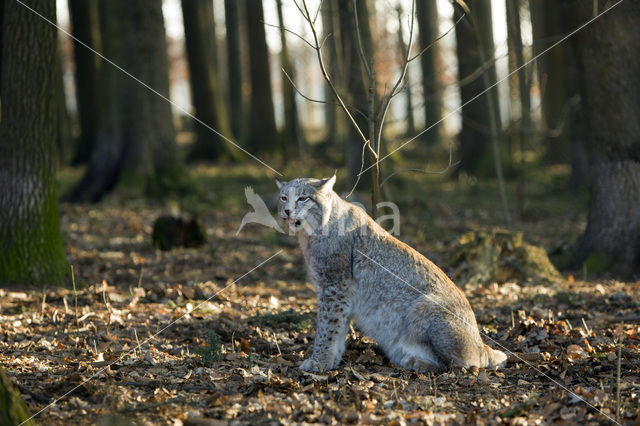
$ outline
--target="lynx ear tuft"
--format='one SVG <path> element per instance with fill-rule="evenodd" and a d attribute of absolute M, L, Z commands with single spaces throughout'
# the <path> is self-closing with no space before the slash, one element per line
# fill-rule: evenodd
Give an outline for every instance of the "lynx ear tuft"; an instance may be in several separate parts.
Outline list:
<path fill-rule="evenodd" d="M 334 174 L 331 178 L 323 179 L 320 183 L 320 185 L 318 189 L 319 192 L 327 193 L 331 191 L 332 190 L 336 180 L 336 175 Z"/>
<path fill-rule="evenodd" d="M 282 182 L 277 178 L 275 178 L 275 182 L 279 190 L 280 188 L 281 190 L 282 186 L 287 182 Z"/>

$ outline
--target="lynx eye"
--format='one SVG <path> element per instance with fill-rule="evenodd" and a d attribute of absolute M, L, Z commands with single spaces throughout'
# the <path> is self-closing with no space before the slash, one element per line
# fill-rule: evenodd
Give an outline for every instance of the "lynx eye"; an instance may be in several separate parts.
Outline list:
<path fill-rule="evenodd" d="M 303 202 L 309 199 L 309 197 L 305 196 L 300 196 L 302 197 L 298 197 L 297 201 L 299 201 Z"/>
<path fill-rule="evenodd" d="M 285 195 L 281 195 L 280 199 L 283 201 L 286 201 L 287 200 L 287 196 Z"/>

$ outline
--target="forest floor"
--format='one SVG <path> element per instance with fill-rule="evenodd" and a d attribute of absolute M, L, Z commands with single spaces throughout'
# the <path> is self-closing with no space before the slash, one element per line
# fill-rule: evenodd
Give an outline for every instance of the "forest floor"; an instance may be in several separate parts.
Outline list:
<path fill-rule="evenodd" d="M 462 178 L 455 182 L 417 174 L 397 179 L 387 195 L 401 207 L 401 238 L 437 263 L 460 285 L 471 302 L 486 342 L 506 348 L 511 355 L 509 365 L 499 370 L 455 369 L 439 375 L 415 373 L 390 364 L 371 340 L 351 329 L 342 365 L 337 370 L 322 374 L 303 373 L 297 369 L 314 340 L 316 299 L 314 289 L 307 281 L 300 251 L 293 238 L 251 223 L 236 237 L 240 220 L 250 208 L 243 199 L 247 184 L 266 197 L 276 195 L 274 181 L 259 169 L 242 165 L 226 168 L 200 166 L 192 171 L 197 188 L 196 195 L 162 203 L 110 198 L 96 205 L 61 205 L 61 221 L 68 258 L 74 269 L 77 289 L 0 289 L 0 364 L 20 389 L 28 405 L 38 424 L 264 424 L 320 423 L 405 424 L 529 423 L 602 424 L 617 418 L 624 424 L 640 423 L 640 282 L 620 282 L 582 271 L 563 271 L 563 278 L 547 283 L 521 279 L 486 285 L 466 285 L 459 270 L 448 266 L 447 259 L 463 232 L 503 226 L 494 185 Z M 570 196 L 563 190 L 566 172 L 548 170 L 528 183 L 525 213 L 515 220 L 512 229 L 523 232 L 525 240 L 555 252 L 572 243 L 585 226 L 585 194 Z M 203 247 L 162 252 L 151 245 L 151 229 L 154 219 L 175 209 L 197 214 L 206 230 L 207 242 Z M 78 170 L 64 170 L 59 177 L 63 192 L 78 176 Z"/>

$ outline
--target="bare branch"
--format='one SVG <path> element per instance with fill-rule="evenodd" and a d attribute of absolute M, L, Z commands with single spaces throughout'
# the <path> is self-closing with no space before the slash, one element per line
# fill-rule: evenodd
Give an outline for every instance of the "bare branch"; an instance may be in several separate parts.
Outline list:
<path fill-rule="evenodd" d="M 312 23 L 315 25 L 316 21 L 318 17 L 323 4 L 323 0 L 321 0 L 319 3 L 318 7 L 315 13 Z"/>
<path fill-rule="evenodd" d="M 413 0 L 412 3 L 409 38 L 406 52 L 402 67 L 401 73 L 394 85 L 389 95 L 385 99 L 381 110 L 382 112 L 380 122 L 378 128 L 378 153 L 379 155 L 380 141 L 382 137 L 382 132 L 385 120 L 391 101 L 399 90 L 400 85 L 402 84 L 405 78 L 409 61 L 410 54 L 413 42 L 413 37 L 415 22 L 415 0 Z"/>
<path fill-rule="evenodd" d="M 345 197 L 345 198 L 349 198 L 355 190 L 361 178 L 361 177 L 365 162 L 365 149 L 370 145 L 370 141 L 366 141 L 363 145 L 361 153 L 361 167 L 359 172 L 356 177 L 356 180 L 353 186 L 350 191 Z"/>
<path fill-rule="evenodd" d="M 283 30 L 297 37 L 309 46 L 315 49 L 315 46 L 305 39 L 304 37 L 297 33 L 293 31 L 278 25 L 272 24 L 262 21 L 265 26 L 272 27 L 281 30 Z"/>
<path fill-rule="evenodd" d="M 362 43 L 359 24 L 357 5 L 357 0 L 353 0 L 354 13 L 354 17 L 356 30 L 357 39 L 359 48 L 359 55 L 362 62 L 365 68 L 365 70 L 370 79 L 372 78 L 372 71 L 366 59 Z"/>
<path fill-rule="evenodd" d="M 315 45 L 314 47 L 319 63 L 322 75 L 342 110 L 344 111 L 353 126 L 364 143 L 365 143 L 369 140 L 364 134 L 360 128 L 340 96 L 327 71 L 318 40 L 318 35 L 315 26 L 309 17 L 308 9 L 305 0 L 301 0 L 306 13 L 305 18 L 309 24 L 314 40 Z M 301 13 L 305 13 L 301 11 Z"/>
<path fill-rule="evenodd" d="M 424 174 L 437 175 L 445 174 L 448 170 L 460 164 L 460 160 L 455 163 L 452 163 L 452 151 L 453 147 L 450 143 L 449 156 L 449 160 L 447 166 L 443 169 L 439 171 L 429 171 L 425 168 L 426 169 L 408 168 L 399 170 L 394 172 L 388 176 L 380 183 L 381 188 L 388 180 L 394 176 L 404 172 L 412 172 Z M 427 166 L 428 169 L 428 163 Z"/>
<path fill-rule="evenodd" d="M 290 76 L 284 68 L 280 68 L 296 92 L 302 97 L 307 100 L 311 102 L 328 105 L 336 106 L 340 106 L 340 104 L 336 102 L 329 102 L 324 100 L 320 100 L 311 98 L 303 93 L 296 85 Z M 364 118 L 366 119 L 367 117 L 365 113 L 361 111 L 357 108 L 351 105 L 346 105 L 346 107 L 353 110 Z"/>
<path fill-rule="evenodd" d="M 422 55 L 429 49 L 432 47 L 439 41 L 445 37 L 457 26 L 460 21 L 464 18 L 465 14 L 463 13 L 454 23 L 447 31 L 438 37 L 427 46 L 425 47 L 418 53 L 414 56 L 407 60 L 410 62 L 414 60 Z"/>
<path fill-rule="evenodd" d="M 307 15 L 299 5 L 297 1 L 295 0 L 293 0 L 293 2 L 296 7 L 299 11 L 302 16 L 312 25 L 314 24 L 309 20 Z M 303 4 L 304 4 L 304 0 L 303 0 Z M 305 5 L 305 9 L 306 11 L 306 7 Z"/>
<path fill-rule="evenodd" d="M 324 46 L 326 42 L 332 35 L 331 33 L 327 33 L 323 38 L 320 44 L 319 49 L 322 49 Z"/>

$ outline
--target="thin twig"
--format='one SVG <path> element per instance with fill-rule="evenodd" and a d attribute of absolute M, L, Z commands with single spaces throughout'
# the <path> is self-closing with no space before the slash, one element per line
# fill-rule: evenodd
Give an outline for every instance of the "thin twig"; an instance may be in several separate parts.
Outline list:
<path fill-rule="evenodd" d="M 415 0 L 412 0 L 411 20 L 408 44 L 403 64 L 401 73 L 389 95 L 385 100 L 383 104 L 380 122 L 378 128 L 378 141 L 380 141 L 382 137 L 382 132 L 385 120 L 390 104 L 392 100 L 405 78 L 409 62 L 410 53 L 413 43 L 413 36 L 415 21 Z M 379 144 L 377 153 L 380 154 Z"/>
<path fill-rule="evenodd" d="M 362 175 L 362 171 L 364 167 L 365 161 L 365 151 L 367 147 L 367 145 L 370 145 L 370 141 L 366 141 L 363 145 L 361 153 L 361 165 L 360 172 L 356 175 L 356 180 L 350 191 L 344 198 L 348 198 L 352 195 L 356 188 L 360 180 Z"/>
<path fill-rule="evenodd" d="M 457 166 L 461 162 L 452 163 L 452 151 L 453 147 L 450 143 L 449 156 L 449 160 L 447 166 L 443 169 L 439 171 L 429 171 L 425 169 L 409 168 L 399 170 L 394 172 L 385 178 L 380 185 L 381 186 L 392 177 L 398 174 L 405 172 L 414 172 L 424 174 L 431 174 L 435 175 L 444 174 L 451 168 Z"/>
<path fill-rule="evenodd" d="M 294 2 L 309 24 L 314 40 L 315 45 L 314 49 L 316 53 L 319 63 L 322 75 L 332 92 L 342 110 L 344 111 L 353 126 L 365 144 L 368 140 L 347 108 L 328 74 L 319 44 L 317 32 L 315 26 L 311 20 L 306 3 L 304 0 L 302 2 L 305 12 L 302 11 L 295 0 Z"/>
<path fill-rule="evenodd" d="M 72 281 L 74 295 L 75 309 L 75 315 L 76 333 L 76 337 L 78 337 L 79 333 L 78 309 L 77 295 L 75 278 L 74 269 L 73 265 L 71 265 L 71 269 Z M 78 343 L 77 341 L 76 344 Z"/>
<path fill-rule="evenodd" d="M 336 106 L 340 106 L 340 104 L 336 102 L 329 102 L 329 101 L 313 99 L 306 95 L 298 88 L 284 68 L 281 68 L 286 77 L 295 90 L 300 96 L 309 101 L 312 102 L 323 104 Z M 367 118 L 366 114 L 355 107 L 351 105 L 346 105 L 347 108 L 353 109 L 356 113 L 360 114 L 363 118 Z"/>
<path fill-rule="evenodd" d="M 312 23 L 315 25 L 315 23 L 319 14 L 323 4 L 323 0 L 321 0 L 319 3 L 318 7 L 314 16 Z"/>
<path fill-rule="evenodd" d="M 276 29 L 283 30 L 297 37 L 305 43 L 312 48 L 316 48 L 312 44 L 299 34 L 293 31 L 283 27 L 279 25 L 272 24 L 262 21 L 262 23 L 266 26 L 276 28 Z"/>
<path fill-rule="evenodd" d="M 495 82 L 492 86 L 485 89 L 468 100 L 463 104 L 459 106 L 454 110 L 443 116 L 423 130 L 404 142 L 398 147 L 381 158 L 380 163 L 392 155 L 399 150 L 403 149 L 406 145 L 412 142 L 442 122 L 462 108 L 476 100 L 494 87 L 506 80 L 519 70 L 515 69 L 502 78 Z M 525 67 L 547 53 L 551 50 L 588 26 L 605 14 L 609 12 L 622 3 L 625 0 L 618 0 L 618 1 L 594 17 L 585 22 L 536 55 L 523 64 L 523 67 Z M 361 172 L 362 174 L 371 168 L 371 166 Z"/>
<path fill-rule="evenodd" d="M 439 41 L 448 35 L 451 31 L 455 29 L 459 22 L 464 18 L 465 14 L 463 13 L 446 32 L 441 35 L 435 39 L 435 40 L 425 47 L 418 53 L 414 56 L 408 59 L 408 63 L 416 59 L 422 55 Z"/>
<path fill-rule="evenodd" d="M 372 70 L 367 62 L 366 57 L 362 43 L 359 24 L 359 20 L 357 6 L 357 0 L 353 0 L 354 14 L 355 25 L 360 58 L 365 68 L 367 75 L 371 80 L 372 76 Z"/>
<path fill-rule="evenodd" d="M 616 379 L 617 388 L 616 391 L 616 421 L 620 421 L 620 394 L 621 372 L 621 360 L 622 356 L 621 353 L 622 345 L 620 342 L 618 345 L 617 374 Z"/>
<path fill-rule="evenodd" d="M 119 413 L 128 413 L 132 412 L 143 411 L 159 407 L 165 405 L 179 402 L 183 402 L 186 398 L 183 396 L 177 396 L 179 397 L 172 398 L 162 401 L 154 403 L 147 404 L 143 404 L 133 407 L 131 407 L 119 410 Z"/>

